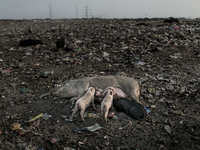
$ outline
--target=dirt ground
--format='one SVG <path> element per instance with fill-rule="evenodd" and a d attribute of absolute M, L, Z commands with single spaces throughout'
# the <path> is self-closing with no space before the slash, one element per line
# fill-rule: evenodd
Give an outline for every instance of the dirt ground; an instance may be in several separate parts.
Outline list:
<path fill-rule="evenodd" d="M 47 19 L 43 20 L 0 20 L 0 126 L 0 149 L 3 150 L 43 150 L 59 150 L 98 149 L 121 150 L 125 149 L 146 150 L 156 149 L 163 150 L 173 149 L 180 150 L 196 150 L 200 149 L 200 118 L 199 114 L 200 92 L 200 41 L 200 24 L 199 20 L 180 19 L 180 23 L 166 23 L 161 19 L 71 19 L 51 20 Z M 89 117 L 87 113 L 99 113 L 100 104 L 96 102 L 97 112 L 91 106 L 86 110 L 85 117 L 86 122 L 82 122 L 78 112 L 73 122 L 64 121 L 70 117 L 73 108 L 67 99 L 63 99 L 42 94 L 47 93 L 65 80 L 104 75 L 120 75 L 134 78 L 139 82 L 141 91 L 140 101 L 144 106 L 149 108 L 151 111 L 146 117 L 140 120 L 136 120 L 121 112 L 115 111 L 114 117 L 109 119 L 107 124 L 99 117 L 95 118 Z M 53 116 L 45 120 L 45 118 L 39 118 L 40 124 L 34 128 L 29 128 L 33 122 L 27 122 L 41 113 L 46 113 Z M 28 46 L 19 46 L 19 41 L 31 38 L 41 40 L 44 44 Z M 75 129 L 80 129 L 94 125 L 97 123 L 103 128 L 93 132 L 79 133 L 75 133 Z M 19 128 L 11 130 L 10 126 L 14 123 L 19 123 L 23 129 L 31 131 L 19 137 Z M 56 49 L 55 42 L 61 37 L 65 38 L 65 48 Z M 55 144 L 50 141 L 54 138 L 59 138 Z M 131 120 L 132 124 L 124 129 L 119 129 L 130 123 Z"/>

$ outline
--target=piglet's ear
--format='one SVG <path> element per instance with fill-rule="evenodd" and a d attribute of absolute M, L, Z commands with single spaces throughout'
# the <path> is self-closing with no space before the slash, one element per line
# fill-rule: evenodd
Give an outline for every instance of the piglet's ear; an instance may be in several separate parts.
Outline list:
<path fill-rule="evenodd" d="M 112 93 L 114 92 L 110 91 L 110 95 L 112 95 Z"/>

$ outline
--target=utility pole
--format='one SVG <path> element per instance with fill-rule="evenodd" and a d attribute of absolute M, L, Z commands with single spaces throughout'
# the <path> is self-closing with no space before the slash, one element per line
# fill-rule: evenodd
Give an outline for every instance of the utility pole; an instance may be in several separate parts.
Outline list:
<path fill-rule="evenodd" d="M 51 3 L 49 3 L 49 7 L 50 19 L 54 18 L 52 16 L 52 14 Z"/>
<path fill-rule="evenodd" d="M 85 10 L 85 18 L 88 18 L 88 7 L 86 3 Z"/>
<path fill-rule="evenodd" d="M 76 18 L 78 18 L 78 9 L 76 4 Z"/>
<path fill-rule="evenodd" d="M 91 8 L 90 13 L 91 18 L 93 18 L 92 14 L 92 10 Z"/>

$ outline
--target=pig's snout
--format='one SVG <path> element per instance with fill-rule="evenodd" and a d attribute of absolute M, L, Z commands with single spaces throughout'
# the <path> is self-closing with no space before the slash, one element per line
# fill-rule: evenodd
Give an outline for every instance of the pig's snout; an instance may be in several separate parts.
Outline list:
<path fill-rule="evenodd" d="M 52 89 L 49 91 L 50 95 L 54 96 L 55 95 L 55 91 L 57 90 L 54 89 Z"/>
<path fill-rule="evenodd" d="M 57 92 L 59 88 L 55 88 L 57 89 L 52 89 L 49 91 L 50 95 L 55 96 L 57 95 Z"/>

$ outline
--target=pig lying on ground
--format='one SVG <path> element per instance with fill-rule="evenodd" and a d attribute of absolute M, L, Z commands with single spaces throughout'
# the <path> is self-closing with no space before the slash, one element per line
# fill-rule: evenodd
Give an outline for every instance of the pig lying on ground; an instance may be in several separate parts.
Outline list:
<path fill-rule="evenodd" d="M 76 112 L 80 109 L 81 111 L 80 110 L 80 115 L 83 121 L 85 121 L 83 117 L 83 113 L 84 113 L 86 108 L 88 107 L 91 102 L 92 102 L 92 104 L 95 110 L 96 110 L 95 106 L 94 105 L 94 100 L 95 88 L 91 87 L 90 86 L 84 96 L 79 99 L 78 100 L 75 105 L 75 107 L 72 114 L 70 118 L 70 120 L 72 120 Z"/>
<path fill-rule="evenodd" d="M 111 105 L 113 109 L 112 103 L 113 101 L 113 90 L 111 89 L 109 89 L 105 92 L 107 92 L 101 104 L 101 117 L 103 117 L 103 115 L 104 115 L 106 123 L 107 123 L 107 118 L 109 110 L 111 107 Z"/>
<path fill-rule="evenodd" d="M 96 89 L 105 89 L 110 86 L 118 88 L 123 90 L 125 94 L 129 97 L 130 97 L 130 100 L 139 102 L 139 97 L 140 93 L 139 89 L 139 85 L 137 81 L 133 79 L 128 77 L 118 76 L 101 76 L 99 77 L 89 77 L 80 79 L 72 80 L 68 82 L 64 82 L 61 86 L 55 89 L 50 92 L 51 95 L 60 97 L 61 98 L 71 98 L 71 100 L 76 100 L 80 98 L 85 92 L 89 87 L 93 87 Z"/>
<path fill-rule="evenodd" d="M 122 111 L 128 115 L 135 119 L 143 118 L 146 114 L 146 112 L 143 106 L 140 104 L 133 101 L 131 101 L 124 99 L 118 99 L 120 100 L 115 100 L 114 99 L 113 104 L 117 109 L 118 111 Z"/>

